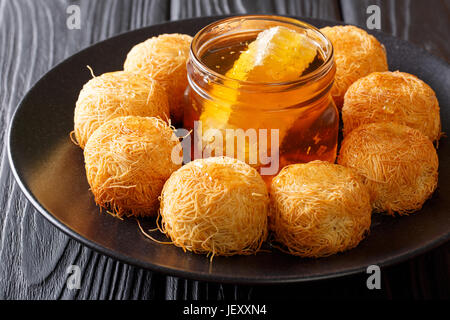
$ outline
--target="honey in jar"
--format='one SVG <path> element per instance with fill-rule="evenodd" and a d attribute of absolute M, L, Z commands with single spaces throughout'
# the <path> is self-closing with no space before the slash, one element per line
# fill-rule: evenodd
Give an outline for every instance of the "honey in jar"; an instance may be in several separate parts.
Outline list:
<path fill-rule="evenodd" d="M 266 180 L 275 175 L 285 165 L 316 160 L 335 161 L 336 156 L 339 120 L 337 110 L 330 95 L 335 73 L 332 44 L 316 28 L 294 19 L 274 16 L 245 16 L 225 19 L 207 26 L 196 35 L 192 43 L 188 68 L 189 86 L 187 90 L 184 127 L 194 131 L 193 157 L 226 155 L 235 157 L 257 167 Z"/>

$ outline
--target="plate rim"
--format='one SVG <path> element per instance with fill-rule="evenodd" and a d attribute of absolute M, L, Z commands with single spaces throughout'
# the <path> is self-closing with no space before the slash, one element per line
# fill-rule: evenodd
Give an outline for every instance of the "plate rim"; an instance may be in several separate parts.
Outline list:
<path fill-rule="evenodd" d="M 125 255 L 96 243 L 90 239 L 86 238 L 66 225 L 50 212 L 45 209 L 25 185 L 14 163 L 11 144 L 11 134 L 16 120 L 24 102 L 38 84 L 44 80 L 55 68 L 67 63 L 75 56 L 96 46 L 100 46 L 104 43 L 146 29 L 161 27 L 168 24 L 183 24 L 191 21 L 206 20 L 214 21 L 228 17 L 241 16 L 241 13 L 231 15 L 223 15 L 205 16 L 158 23 L 126 31 L 92 44 L 72 54 L 53 66 L 31 85 L 24 96 L 19 101 L 10 119 L 6 133 L 7 155 L 10 168 L 16 182 L 24 195 L 44 218 L 69 237 L 95 251 L 126 264 L 133 265 L 143 269 L 161 273 L 166 276 L 172 276 L 201 281 L 220 283 L 240 284 L 263 285 L 297 283 L 344 277 L 365 271 L 366 267 L 360 266 L 342 271 L 332 272 L 322 275 L 303 277 L 299 278 L 294 276 L 265 278 L 250 278 L 216 275 L 212 273 L 202 273 L 166 267 L 141 261 L 130 256 Z M 383 267 L 394 265 L 413 258 L 446 243 L 450 238 L 450 229 L 448 232 L 434 241 L 418 248 L 396 256 L 376 262 L 378 266 Z M 364 27 L 339 21 L 301 16 L 279 15 L 302 20 L 314 20 L 333 25 L 355 25 L 374 35 L 379 34 L 399 41 L 440 61 L 448 66 L 448 62 L 411 42 L 380 31 L 368 30 Z"/>

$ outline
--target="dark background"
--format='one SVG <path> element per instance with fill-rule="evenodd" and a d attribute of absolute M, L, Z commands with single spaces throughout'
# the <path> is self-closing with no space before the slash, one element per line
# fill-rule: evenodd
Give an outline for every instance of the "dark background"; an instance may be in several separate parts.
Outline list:
<path fill-rule="evenodd" d="M 122 32 L 167 21 L 201 16 L 252 13 L 270 13 L 327 19 L 365 26 L 367 17 L 366 11 L 367 5 L 376 4 L 381 7 L 382 31 L 410 41 L 449 62 L 450 0 L 392 0 L 388 1 L 330 0 L 267 0 L 263 1 L 243 0 L 98 0 L 0 0 L 0 140 L 2 144 L 0 156 L 0 299 L 200 299 L 223 300 L 270 298 L 280 299 L 321 298 L 378 298 L 450 299 L 450 266 L 449 243 L 406 262 L 382 269 L 382 290 L 367 290 L 365 273 L 336 279 L 297 284 L 270 286 L 241 286 L 193 281 L 168 276 L 133 267 L 97 253 L 69 238 L 44 219 L 23 196 L 10 171 L 7 158 L 5 141 L 7 126 L 18 103 L 34 82 L 53 66 L 81 49 Z M 66 270 L 69 265 L 79 265 L 82 271 L 81 290 L 66 289 Z M 81 7 L 81 30 L 69 30 L 66 26 L 66 8 L 73 3 Z"/>

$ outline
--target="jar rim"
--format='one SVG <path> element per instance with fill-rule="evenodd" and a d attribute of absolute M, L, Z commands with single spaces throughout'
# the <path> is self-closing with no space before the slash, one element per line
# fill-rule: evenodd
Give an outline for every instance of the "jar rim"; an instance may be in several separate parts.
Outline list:
<path fill-rule="evenodd" d="M 297 19 L 278 15 L 273 15 L 260 14 L 256 15 L 242 15 L 234 16 L 218 20 L 204 27 L 194 36 L 190 46 L 190 58 L 202 72 L 209 74 L 220 80 L 230 82 L 234 82 L 245 86 L 262 85 L 270 87 L 295 86 L 304 84 L 304 83 L 312 81 L 328 73 L 334 65 L 334 49 L 331 42 L 317 27 Z M 203 35 L 222 24 L 235 22 L 244 20 L 264 20 L 277 22 L 278 21 L 286 24 L 290 24 L 295 26 L 314 31 L 321 39 L 329 50 L 327 52 L 323 63 L 315 70 L 297 79 L 283 82 L 263 82 L 240 80 L 228 77 L 208 67 L 198 56 L 198 49 L 194 50 Z"/>

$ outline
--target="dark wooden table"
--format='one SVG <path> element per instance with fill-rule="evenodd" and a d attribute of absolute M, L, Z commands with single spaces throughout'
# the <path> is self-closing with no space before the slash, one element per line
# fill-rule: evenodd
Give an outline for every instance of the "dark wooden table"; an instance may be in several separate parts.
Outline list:
<path fill-rule="evenodd" d="M 23 196 L 10 171 L 6 153 L 6 146 L 3 142 L 1 150 L 0 179 L 0 299 L 223 299 L 294 298 L 450 298 L 450 266 L 449 243 L 411 260 L 382 269 L 382 290 L 368 290 L 366 286 L 367 274 L 361 274 L 337 279 L 292 285 L 274 286 L 240 286 L 201 282 L 176 278 L 133 267 L 97 253 L 69 238 L 46 221 Z M 265 1 L 235 0 L 82 0 L 78 1 L 60 0 L 0 0 L 0 141 L 5 142 L 7 126 L 18 103 L 34 82 L 54 65 L 83 48 L 119 33 L 162 22 L 200 16 L 245 13 L 272 13 L 337 20 L 364 26 L 367 18 L 366 9 L 369 4 L 378 4 L 381 9 L 382 31 L 410 41 L 449 61 L 450 55 L 449 33 L 450 29 L 450 0 L 399 0 L 395 1 L 357 0 L 269 0 Z M 67 275 L 66 270 L 69 265 L 77 265 L 81 267 L 82 281 L 80 290 L 69 290 L 66 286 Z M 71 5 L 79 5 L 81 9 L 81 30 L 69 30 L 66 25 L 67 9 Z"/>

